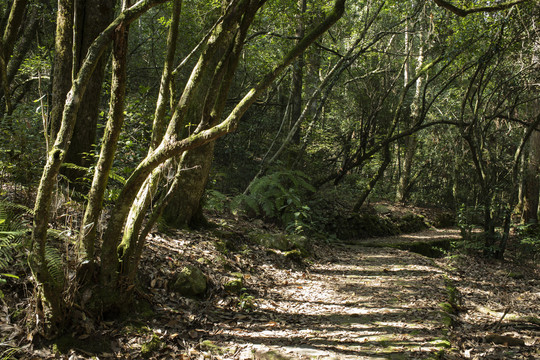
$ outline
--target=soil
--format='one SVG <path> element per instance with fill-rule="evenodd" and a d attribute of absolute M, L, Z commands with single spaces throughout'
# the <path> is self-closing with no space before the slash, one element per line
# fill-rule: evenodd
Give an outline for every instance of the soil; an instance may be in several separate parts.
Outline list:
<path fill-rule="evenodd" d="M 3 359 L 140 359 L 437 359 L 540 359 L 540 286 L 539 267 L 520 258 L 491 262 L 472 255 L 462 255 L 432 258 L 411 252 L 380 245 L 423 239 L 427 241 L 458 237 L 457 230 L 427 230 L 416 234 L 372 240 L 378 247 L 339 243 L 314 244 L 309 258 L 287 257 L 284 252 L 266 249 L 250 242 L 245 234 L 252 231 L 273 232 L 277 230 L 264 224 L 215 219 L 216 228 L 203 231 L 177 231 L 150 234 L 141 267 L 140 286 L 136 293 L 137 305 L 121 312 L 121 317 L 107 317 L 97 323 L 82 316 L 68 334 L 60 340 L 47 341 L 26 330 L 25 325 L 32 316 L 31 312 L 24 314 L 23 308 L 31 308 L 31 286 L 27 278 L 11 279 L 1 290 L 7 295 L 0 302 L 0 351 Z M 189 299 L 169 290 L 169 283 L 187 263 L 199 267 L 208 277 L 209 287 L 203 297 Z M 235 292 L 225 291 L 225 285 L 240 274 L 243 280 L 243 288 Z"/>

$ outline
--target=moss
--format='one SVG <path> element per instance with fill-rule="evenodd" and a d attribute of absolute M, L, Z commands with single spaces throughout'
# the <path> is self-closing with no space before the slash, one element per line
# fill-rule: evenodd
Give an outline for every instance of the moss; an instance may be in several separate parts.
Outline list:
<path fill-rule="evenodd" d="M 450 312 L 448 313 L 455 314 L 460 311 L 461 303 L 461 295 L 459 291 L 456 287 L 454 283 L 450 278 L 446 277 L 444 281 L 445 281 L 445 287 L 448 297 L 448 302 L 452 308 L 452 311 L 448 311 Z"/>
<path fill-rule="evenodd" d="M 207 285 L 207 281 L 206 277 L 202 271 L 196 267 L 190 265 L 186 265 L 178 274 L 174 282 L 171 286 L 171 290 L 175 291 L 179 293 L 184 296 L 197 296 L 201 295 L 206 291 Z"/>
<path fill-rule="evenodd" d="M 453 312 L 453 308 L 451 304 L 447 302 L 443 302 L 445 303 L 440 303 L 439 306 L 442 310 L 446 312 L 451 313 Z"/>
<path fill-rule="evenodd" d="M 437 258 L 441 257 L 445 255 L 447 250 L 450 248 L 451 242 L 450 240 L 438 240 L 440 241 L 426 242 L 407 242 L 392 244 L 387 246 L 417 253 L 428 257 Z"/>
<path fill-rule="evenodd" d="M 147 301 L 143 300 L 139 300 L 134 303 L 133 308 L 134 306 L 134 311 L 137 315 L 139 317 L 146 318 L 144 319 L 152 318 L 155 316 L 155 312 L 151 304 Z"/>
<path fill-rule="evenodd" d="M 201 350 L 210 352 L 213 354 L 223 355 L 225 352 L 222 348 L 212 342 L 213 341 L 207 340 L 205 340 L 201 342 L 200 345 Z"/>
<path fill-rule="evenodd" d="M 525 276 L 521 273 L 516 273 L 511 271 L 508 275 L 508 277 L 515 279 L 523 279 L 524 277 Z"/>
<path fill-rule="evenodd" d="M 303 255 L 301 251 L 297 249 L 292 249 L 294 250 L 284 252 L 284 257 L 294 262 L 301 263 L 303 259 Z"/>
<path fill-rule="evenodd" d="M 143 335 L 152 332 L 148 327 L 146 324 L 139 322 L 131 322 L 125 326 L 121 332 L 125 335 Z"/>
<path fill-rule="evenodd" d="M 202 257 L 196 260 L 199 264 L 204 265 L 211 265 L 211 260 Z"/>
<path fill-rule="evenodd" d="M 228 254 L 229 252 L 227 248 L 226 242 L 223 240 L 219 240 L 215 242 L 215 246 L 216 250 L 223 254 Z"/>
<path fill-rule="evenodd" d="M 142 344 L 141 349 L 141 354 L 146 357 L 150 356 L 153 353 L 161 349 L 161 348 L 163 344 L 162 340 L 156 334 L 152 334 L 152 338 L 149 342 Z"/>
<path fill-rule="evenodd" d="M 453 325 L 453 321 L 449 314 L 445 312 L 442 316 L 442 323 L 448 328 L 452 327 Z"/>
<path fill-rule="evenodd" d="M 446 348 L 451 348 L 451 343 L 446 339 L 437 339 L 430 341 L 430 343 L 437 347 Z"/>

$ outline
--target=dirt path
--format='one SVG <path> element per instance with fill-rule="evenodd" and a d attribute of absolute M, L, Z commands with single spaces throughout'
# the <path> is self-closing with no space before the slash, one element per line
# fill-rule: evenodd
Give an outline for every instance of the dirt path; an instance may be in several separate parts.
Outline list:
<path fill-rule="evenodd" d="M 346 246 L 336 249 L 327 262 L 313 265 L 309 272 L 269 269 L 275 282 L 265 289 L 266 295 L 257 301 L 257 310 L 243 316 L 229 312 L 217 314 L 227 326 L 218 330 L 212 340 L 235 350 L 237 359 L 302 359 L 306 358 L 335 359 L 400 359 L 423 358 L 438 352 L 447 342 L 438 304 L 446 300 L 442 270 L 429 259 L 415 254 L 393 249 Z"/>

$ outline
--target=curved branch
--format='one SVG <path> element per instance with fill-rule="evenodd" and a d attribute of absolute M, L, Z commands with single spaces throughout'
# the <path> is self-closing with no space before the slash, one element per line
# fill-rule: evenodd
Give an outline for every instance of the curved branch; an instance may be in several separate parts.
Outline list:
<path fill-rule="evenodd" d="M 517 0 L 509 1 L 495 5 L 487 6 L 483 6 L 467 9 L 462 9 L 455 6 L 448 1 L 442 0 L 433 0 L 437 5 L 450 11 L 459 16 L 464 17 L 470 14 L 482 12 L 495 12 L 505 10 L 519 4 L 528 2 L 531 0 Z"/>

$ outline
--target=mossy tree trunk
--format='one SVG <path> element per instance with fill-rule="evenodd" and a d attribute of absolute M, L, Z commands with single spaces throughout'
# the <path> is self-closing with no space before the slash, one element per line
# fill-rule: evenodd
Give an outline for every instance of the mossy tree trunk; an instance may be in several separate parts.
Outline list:
<path fill-rule="evenodd" d="M 130 259 L 137 236 L 123 237 L 126 221 L 132 208 L 133 203 L 152 171 L 169 159 L 211 142 L 235 129 L 243 114 L 253 103 L 292 62 L 299 55 L 342 16 L 344 10 L 345 0 L 336 0 L 332 9 L 321 23 L 316 26 L 294 47 L 285 56 L 273 69 L 264 76 L 258 84 L 247 93 L 244 97 L 220 123 L 218 114 L 223 111 L 220 107 L 224 106 L 226 92 L 221 90 L 226 85 L 226 81 L 214 83 L 222 85 L 212 87 L 211 91 L 218 91 L 219 96 L 215 96 L 215 103 L 206 103 L 210 117 L 204 117 L 194 134 L 182 139 L 179 135 L 187 119 L 185 117 L 190 107 L 190 101 L 197 99 L 197 86 L 203 77 L 202 71 L 205 60 L 203 55 L 195 68 L 177 105 L 161 144 L 139 164 L 128 180 L 121 192 L 113 211 L 103 238 L 101 269 L 101 281 L 103 286 L 112 290 L 117 288 L 118 280 L 128 274 L 121 274 L 117 272 L 119 268 L 126 269 L 125 264 L 138 259 Z M 237 35 L 232 50 L 240 46 L 242 37 Z M 249 7 L 258 7 L 263 6 L 261 2 L 248 2 Z M 210 36 L 207 52 L 214 40 Z M 243 19 L 240 25 L 240 30 L 244 25 L 249 26 Z M 246 6 L 244 2 L 239 2 L 236 6 Z M 223 22 L 228 21 L 227 16 L 223 16 Z"/>
<path fill-rule="evenodd" d="M 213 158 L 214 148 L 214 142 L 210 143 L 185 153 L 181 160 L 181 169 L 182 175 L 180 176 L 178 189 L 170 201 L 163 213 L 163 220 L 169 225 L 179 228 L 189 227 L 192 228 L 197 228 L 206 224 L 206 220 L 202 211 L 202 199 L 209 175 Z"/>

